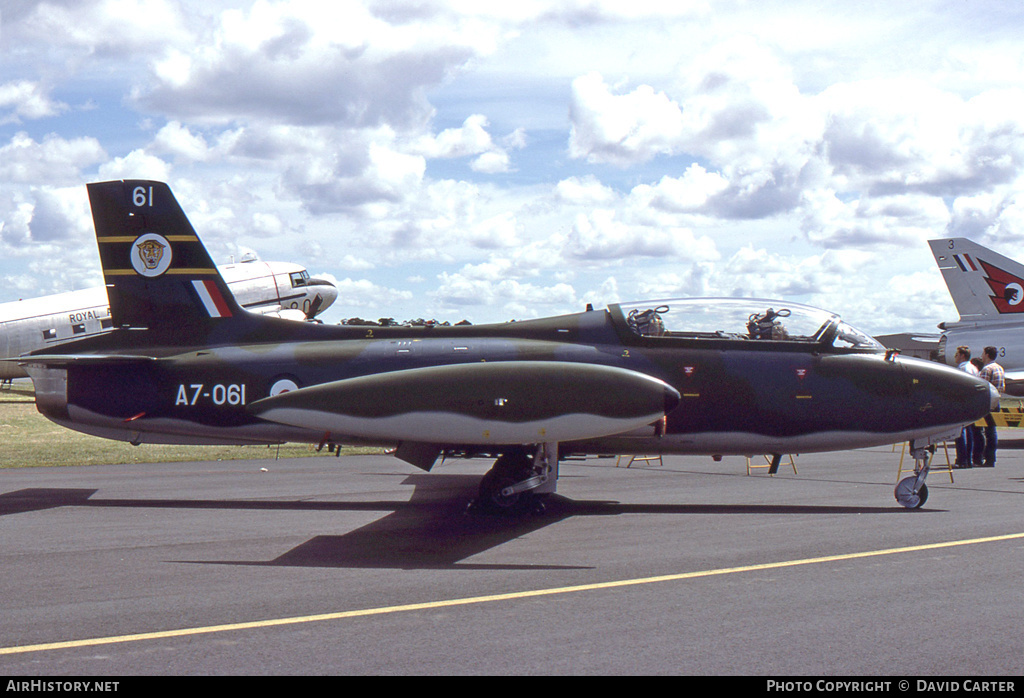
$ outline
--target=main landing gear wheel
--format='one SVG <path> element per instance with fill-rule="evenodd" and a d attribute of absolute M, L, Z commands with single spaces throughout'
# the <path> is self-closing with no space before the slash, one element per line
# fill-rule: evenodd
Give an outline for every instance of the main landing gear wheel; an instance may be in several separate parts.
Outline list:
<path fill-rule="evenodd" d="M 917 509 L 923 506 L 928 497 L 928 489 L 926 484 L 921 483 L 919 487 L 917 485 L 919 479 L 916 475 L 902 479 L 897 485 L 895 489 L 895 497 L 900 504 L 909 509 Z"/>
<path fill-rule="evenodd" d="M 543 511 L 543 505 L 538 498 L 531 490 L 521 488 L 535 475 L 532 458 L 523 451 L 512 451 L 499 457 L 492 468 L 483 477 L 480 482 L 477 500 L 471 504 L 470 511 L 482 513 L 515 513 L 523 511 Z"/>
<path fill-rule="evenodd" d="M 516 483 L 516 479 L 490 470 L 482 479 L 480 484 L 478 501 L 486 507 L 494 511 L 513 511 L 527 493 L 509 492 Z"/>

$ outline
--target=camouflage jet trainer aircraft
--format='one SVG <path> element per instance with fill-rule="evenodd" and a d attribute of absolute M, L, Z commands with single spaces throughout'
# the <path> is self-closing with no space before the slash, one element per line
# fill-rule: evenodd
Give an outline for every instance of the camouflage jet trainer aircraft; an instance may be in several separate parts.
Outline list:
<path fill-rule="evenodd" d="M 166 183 L 138 180 L 87 185 L 114 325 L 112 332 L 21 357 L 35 383 L 38 411 L 59 424 L 91 434 L 136 443 L 217 444 L 274 443 L 372 443 L 394 446 L 396 456 L 428 471 L 441 454 L 492 455 L 497 462 L 481 480 L 478 504 L 507 509 L 555 491 L 559 459 L 574 453 L 752 455 L 796 453 L 841 450 L 910 440 L 918 471 L 897 486 L 896 497 L 906 507 L 918 507 L 926 501 L 927 448 L 988 413 L 994 397 L 986 383 L 947 366 L 897 357 L 831 313 L 792 304 L 734 299 L 696 299 L 624 305 L 545 319 L 479 326 L 365 327 L 300 324 L 244 312 L 235 301 Z"/>

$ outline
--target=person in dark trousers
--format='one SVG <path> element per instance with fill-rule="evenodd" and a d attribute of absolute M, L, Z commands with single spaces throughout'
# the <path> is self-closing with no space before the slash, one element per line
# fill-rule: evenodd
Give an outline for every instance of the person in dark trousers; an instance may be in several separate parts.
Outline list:
<path fill-rule="evenodd" d="M 983 355 L 984 366 L 980 372 L 980 377 L 992 385 L 1002 394 L 1005 390 L 1005 376 L 1004 369 L 996 361 L 998 354 L 997 347 L 989 346 L 984 348 Z M 985 438 L 984 459 L 982 467 L 994 467 L 996 459 L 997 439 L 997 429 L 994 420 L 990 414 L 986 419 L 986 425 L 984 429 Z"/>
<path fill-rule="evenodd" d="M 984 445 L 984 438 L 981 432 L 981 428 L 975 424 L 966 425 L 955 441 L 956 451 L 956 459 L 954 467 L 959 468 L 971 468 L 973 464 L 981 465 Z M 976 376 L 981 372 L 971 361 L 971 350 L 966 346 L 958 346 L 955 356 L 955 360 L 960 370 Z"/>

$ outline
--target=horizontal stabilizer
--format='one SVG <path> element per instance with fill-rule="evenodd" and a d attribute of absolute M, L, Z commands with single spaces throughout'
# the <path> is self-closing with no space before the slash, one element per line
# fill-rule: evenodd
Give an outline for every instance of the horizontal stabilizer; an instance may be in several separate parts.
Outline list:
<path fill-rule="evenodd" d="M 659 420 L 679 403 L 680 395 L 674 388 L 654 377 L 618 367 L 557 362 L 520 362 L 512 361 L 463 364 L 410 369 L 347 379 L 286 392 L 251 403 L 249 411 L 265 420 L 322 431 L 339 440 L 346 436 L 389 441 L 485 445 L 523 444 L 596 438 L 628 431 Z"/>

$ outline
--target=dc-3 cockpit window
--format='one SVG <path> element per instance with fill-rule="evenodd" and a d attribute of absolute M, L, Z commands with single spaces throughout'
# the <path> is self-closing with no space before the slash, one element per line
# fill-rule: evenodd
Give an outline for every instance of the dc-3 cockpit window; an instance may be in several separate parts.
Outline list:
<path fill-rule="evenodd" d="M 610 307 L 614 316 L 619 314 L 632 332 L 647 337 L 757 341 L 782 341 L 811 343 L 845 349 L 884 351 L 883 347 L 868 335 L 843 322 L 839 316 L 824 310 L 793 303 L 757 299 L 713 298 L 654 301 L 614 305 Z"/>
<path fill-rule="evenodd" d="M 300 272 L 294 272 L 290 274 L 291 283 L 293 288 L 303 287 L 309 284 L 310 278 L 308 271 L 304 270 Z"/>

